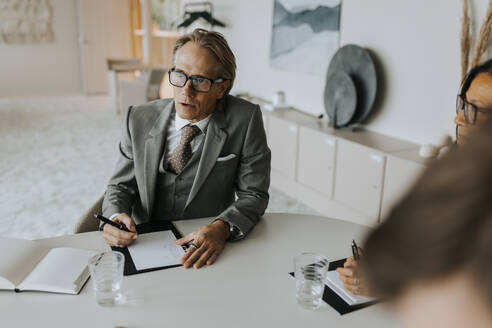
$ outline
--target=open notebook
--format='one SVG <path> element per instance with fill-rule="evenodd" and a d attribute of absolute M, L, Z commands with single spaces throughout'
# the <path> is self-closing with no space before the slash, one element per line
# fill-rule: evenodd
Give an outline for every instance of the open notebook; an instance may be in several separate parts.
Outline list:
<path fill-rule="evenodd" d="M 328 271 L 326 275 L 325 282 L 327 286 L 331 289 L 339 296 L 350 306 L 375 301 L 376 299 L 369 297 L 362 296 L 353 294 L 346 289 L 345 288 L 343 282 L 340 280 L 338 271 L 332 270 L 334 271 Z"/>
<path fill-rule="evenodd" d="M 89 277 L 89 273 L 87 264 L 89 258 L 98 252 L 81 249 L 69 248 L 48 248 L 42 247 L 35 241 L 5 238 L 0 238 L 0 248 L 2 251 L 0 254 L 0 290 L 31 291 L 37 291 L 72 294 L 78 294 Z"/>

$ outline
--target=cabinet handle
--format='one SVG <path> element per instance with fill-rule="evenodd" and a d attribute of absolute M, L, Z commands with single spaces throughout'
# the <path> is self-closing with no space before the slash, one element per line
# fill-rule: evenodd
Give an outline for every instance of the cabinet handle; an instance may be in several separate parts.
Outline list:
<path fill-rule="evenodd" d="M 290 132 L 296 133 L 297 131 L 297 126 L 293 125 L 289 125 L 288 129 L 289 129 Z"/>
<path fill-rule="evenodd" d="M 335 145 L 335 141 L 333 139 L 329 138 L 325 138 L 324 141 L 325 144 L 331 147 L 334 147 Z"/>
<path fill-rule="evenodd" d="M 373 154 L 370 156 L 371 160 L 372 160 L 376 162 L 381 163 L 383 162 L 383 156 L 378 154 Z"/>

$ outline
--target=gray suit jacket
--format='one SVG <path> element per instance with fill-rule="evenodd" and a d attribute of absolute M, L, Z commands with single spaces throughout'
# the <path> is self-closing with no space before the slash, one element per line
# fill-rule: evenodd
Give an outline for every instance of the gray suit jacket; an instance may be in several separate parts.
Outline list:
<path fill-rule="evenodd" d="M 271 153 L 267 145 L 260 107 L 239 98 L 228 95 L 221 110 L 217 109 L 212 115 L 203 143 L 203 150 L 193 184 L 185 206 L 183 218 L 187 219 L 212 216 L 222 219 L 237 227 L 245 234 L 252 229 L 266 209 L 269 199 L 270 167 Z M 114 172 L 108 184 L 103 203 L 103 215 L 109 216 L 115 213 L 129 213 L 137 224 L 149 221 L 153 210 L 159 162 L 165 148 L 168 121 L 174 110 L 174 101 L 170 99 L 161 99 L 137 106 L 130 107 L 127 113 L 119 146 L 119 154 Z M 229 160 L 217 162 L 217 158 L 232 155 L 237 155 Z"/>

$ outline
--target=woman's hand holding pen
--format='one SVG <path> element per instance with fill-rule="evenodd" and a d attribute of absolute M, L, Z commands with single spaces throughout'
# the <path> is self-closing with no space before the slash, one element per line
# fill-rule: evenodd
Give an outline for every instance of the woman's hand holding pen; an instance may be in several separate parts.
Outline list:
<path fill-rule="evenodd" d="M 136 240 L 138 236 L 136 230 L 136 226 L 132 218 L 130 218 L 127 214 L 123 213 L 113 219 L 114 222 L 124 225 L 130 231 L 128 232 L 124 231 L 120 229 L 109 224 L 105 224 L 103 230 L 103 237 L 110 246 L 123 247 L 127 246 L 131 244 Z"/>
<path fill-rule="evenodd" d="M 368 295 L 369 293 L 364 279 L 359 274 L 358 262 L 351 255 L 344 264 L 344 267 L 336 269 L 339 274 L 340 280 L 344 283 L 344 287 L 349 291 L 354 294 L 359 295 Z M 362 250 L 358 247 L 358 253 L 359 257 L 363 256 Z"/>

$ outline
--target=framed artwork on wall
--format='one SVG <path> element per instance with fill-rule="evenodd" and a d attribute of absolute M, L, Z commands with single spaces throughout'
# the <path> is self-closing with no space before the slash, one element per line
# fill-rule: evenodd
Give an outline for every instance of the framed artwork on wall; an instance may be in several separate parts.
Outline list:
<path fill-rule="evenodd" d="M 332 57 L 339 48 L 339 37 L 341 4 L 342 0 L 274 0 L 274 5 L 270 54 L 270 64 L 272 68 L 321 76 L 325 76 L 329 64 Z"/>
<path fill-rule="evenodd" d="M 50 0 L 2 0 L 0 3 L 0 44 L 29 43 L 48 43 L 54 41 L 54 34 L 52 26 L 53 20 L 53 9 Z"/>

